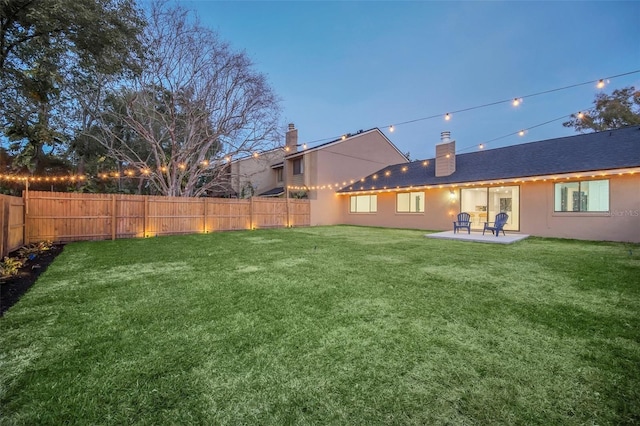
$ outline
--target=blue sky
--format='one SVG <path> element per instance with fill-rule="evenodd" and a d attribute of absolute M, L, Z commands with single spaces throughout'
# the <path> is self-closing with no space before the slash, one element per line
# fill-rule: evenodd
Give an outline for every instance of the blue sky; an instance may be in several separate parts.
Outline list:
<path fill-rule="evenodd" d="M 447 123 L 440 117 L 397 126 L 392 134 L 385 126 L 602 78 L 640 69 L 640 2 L 244 2 L 201 1 L 181 1 L 182 6 L 195 11 L 203 25 L 215 30 L 236 49 L 245 50 L 259 71 L 267 75 L 271 85 L 282 100 L 282 124 L 293 122 L 299 130 L 299 142 L 325 141 L 344 134 L 379 126 L 402 152 L 410 152 L 412 159 L 433 158 L 441 131 L 450 130 L 459 150 L 472 151 L 477 145 L 590 107 L 597 89 L 589 85 L 525 99 L 518 108 L 503 104 L 456 114 Z M 573 130 L 562 127 L 561 120 L 528 131 L 524 136 L 510 136 L 488 144 L 490 148 L 575 134 Z M 632 85 L 640 88 L 640 73 L 612 79 L 604 91 Z"/>

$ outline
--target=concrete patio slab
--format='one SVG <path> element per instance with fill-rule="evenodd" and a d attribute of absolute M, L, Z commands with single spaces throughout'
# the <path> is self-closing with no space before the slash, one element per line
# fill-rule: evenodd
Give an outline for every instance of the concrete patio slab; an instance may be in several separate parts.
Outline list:
<path fill-rule="evenodd" d="M 445 231 L 443 232 L 425 234 L 426 238 L 446 239 L 477 242 L 485 243 L 504 244 L 510 244 L 526 238 L 530 236 L 526 234 L 513 234 L 507 233 L 506 236 L 502 234 L 498 237 L 489 233 L 484 235 L 480 232 L 472 232 L 469 234 L 465 232 L 459 232 L 454 234 L 453 231 Z"/>

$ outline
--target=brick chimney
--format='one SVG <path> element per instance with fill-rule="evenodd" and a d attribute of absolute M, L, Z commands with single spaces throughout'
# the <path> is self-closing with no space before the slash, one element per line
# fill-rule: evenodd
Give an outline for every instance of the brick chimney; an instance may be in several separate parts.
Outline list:
<path fill-rule="evenodd" d="M 286 133 L 285 151 L 286 155 L 295 153 L 297 152 L 298 136 L 298 131 L 295 127 L 294 123 L 288 123 L 288 130 Z"/>
<path fill-rule="evenodd" d="M 445 131 L 441 133 L 441 142 L 436 145 L 435 173 L 436 177 L 448 176 L 454 173 L 456 169 L 455 152 L 455 140 L 450 140 L 450 131 Z"/>

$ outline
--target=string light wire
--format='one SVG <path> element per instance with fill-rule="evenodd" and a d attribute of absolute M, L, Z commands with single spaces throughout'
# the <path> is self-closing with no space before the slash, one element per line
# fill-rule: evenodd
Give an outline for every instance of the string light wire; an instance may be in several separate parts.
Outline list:
<path fill-rule="evenodd" d="M 520 96 L 487 103 L 451 111 L 444 113 L 433 114 L 428 116 L 381 126 L 383 128 L 388 128 L 391 133 L 399 126 L 432 119 L 444 117 L 450 118 L 455 114 L 489 107 L 506 103 L 515 104 L 516 99 L 520 103 L 525 99 L 587 85 L 591 85 L 596 83 L 600 89 L 600 83 L 604 81 L 608 82 L 612 79 L 635 74 L 640 73 L 640 69 L 601 78 L 573 84 Z M 4 174 L 0 174 L 0 179 L 12 181 L 21 180 L 28 180 L 34 182 L 43 181 L 47 182 L 54 181 L 64 182 L 66 180 L 73 182 L 76 180 L 83 180 L 91 177 L 83 175 L 75 175 L 59 177 L 23 176 Z M 518 131 L 485 141 L 481 143 L 482 149 L 486 148 L 489 143 L 519 134 L 522 136 L 522 133 L 569 117 L 575 114 L 570 114 L 540 123 Z M 319 139 L 304 143 L 304 149 L 313 144 L 341 139 L 345 140 L 348 135 L 342 134 L 341 135 L 332 137 Z M 477 148 L 478 143 L 455 152 L 460 153 L 470 149 Z M 589 112 L 591 108 L 581 109 L 578 114 L 578 118 L 584 114 Z M 132 177 L 136 177 L 135 173 L 125 173 L 125 176 Z M 181 169 L 187 168 L 185 164 L 179 164 Z M 96 178 L 100 177 L 105 178 L 106 174 L 99 174 Z M 226 156 L 225 160 L 230 163 L 230 158 Z M 147 175 L 150 173 L 142 171 L 142 175 Z M 260 155 L 256 151 L 253 156 Z M 114 177 L 121 178 L 120 174 Z"/>
<path fill-rule="evenodd" d="M 486 103 L 456 110 L 449 111 L 409 120 L 378 126 L 376 127 L 396 130 L 397 127 L 422 121 L 445 117 L 448 115 L 451 117 L 455 114 L 486 108 L 505 103 L 513 104 L 515 98 L 522 103 L 524 99 L 545 95 L 551 93 L 562 91 L 581 86 L 597 84 L 602 80 L 607 81 L 617 78 L 640 73 L 640 69 L 601 78 L 582 82 L 568 85 L 525 95 Z M 337 136 L 319 139 L 307 142 L 308 146 L 313 144 L 325 142 L 342 138 L 345 134 Z"/>

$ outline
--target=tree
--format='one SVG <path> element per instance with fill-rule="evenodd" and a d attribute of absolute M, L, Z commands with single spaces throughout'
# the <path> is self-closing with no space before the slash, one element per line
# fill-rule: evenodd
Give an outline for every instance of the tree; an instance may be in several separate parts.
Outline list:
<path fill-rule="evenodd" d="M 96 76 L 135 72 L 141 51 L 138 36 L 144 25 L 144 21 L 133 0 L 2 0 L 0 12 L 0 121 L 3 132 L 13 143 L 11 147 L 16 154 L 16 162 L 34 171 L 39 161 L 45 154 L 50 156 L 71 137 L 72 130 L 69 122 L 77 105 L 74 101 L 76 93 L 89 85 Z"/>
<path fill-rule="evenodd" d="M 582 133 L 586 130 L 601 131 L 619 128 L 627 126 L 640 124 L 640 91 L 636 91 L 634 86 L 614 90 L 610 96 L 604 93 L 598 93 L 595 98 L 594 102 L 594 106 L 590 111 L 572 115 L 570 120 L 562 124 L 566 127 L 573 127 L 577 131 Z"/>
<path fill-rule="evenodd" d="M 100 136 L 96 138 L 118 162 L 142 175 L 156 193 L 169 196 L 199 196 L 226 188 L 228 180 L 227 162 L 233 157 L 252 154 L 265 149 L 277 139 L 279 107 L 278 100 L 263 75 L 254 70 L 253 65 L 244 52 L 235 52 L 211 30 L 203 27 L 185 10 L 179 7 L 169 7 L 164 3 L 155 3 L 151 6 L 143 44 L 149 47 L 140 75 L 130 83 L 114 92 L 99 119 Z"/>

